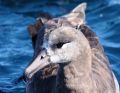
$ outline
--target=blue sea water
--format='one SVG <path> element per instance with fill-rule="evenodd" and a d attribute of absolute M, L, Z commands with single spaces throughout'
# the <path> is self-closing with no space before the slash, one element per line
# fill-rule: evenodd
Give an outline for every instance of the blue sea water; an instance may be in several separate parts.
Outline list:
<path fill-rule="evenodd" d="M 18 83 L 20 84 L 15 85 L 14 86 L 13 81 L 21 75 L 24 71 L 24 70 L 31 60 L 32 58 L 33 52 L 32 43 L 28 32 L 27 31 L 27 26 L 32 23 L 35 22 L 35 18 L 39 16 L 51 15 L 53 17 L 59 16 L 67 13 L 77 5 L 82 2 L 85 1 L 88 3 L 88 7 L 86 12 L 87 18 L 86 16 L 87 22 L 87 23 L 97 35 L 99 39 L 105 50 L 105 52 L 108 57 L 110 61 L 111 66 L 120 84 L 120 71 L 119 73 L 120 67 L 120 16 L 120 0 L 57 0 L 59 1 L 53 0 L 43 0 L 45 1 L 39 0 L 0 0 L 0 90 L 1 90 L 7 93 L 25 93 L 25 86 L 23 82 Z"/>

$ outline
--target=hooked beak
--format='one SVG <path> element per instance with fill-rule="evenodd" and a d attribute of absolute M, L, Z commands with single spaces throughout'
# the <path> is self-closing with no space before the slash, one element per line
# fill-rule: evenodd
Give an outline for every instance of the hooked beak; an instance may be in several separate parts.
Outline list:
<path fill-rule="evenodd" d="M 49 56 L 47 55 L 45 50 L 43 50 L 35 59 L 32 63 L 32 64 L 27 67 L 25 71 L 25 76 L 28 78 L 26 79 L 31 79 L 34 74 L 41 69 L 50 64 L 49 60 Z"/>

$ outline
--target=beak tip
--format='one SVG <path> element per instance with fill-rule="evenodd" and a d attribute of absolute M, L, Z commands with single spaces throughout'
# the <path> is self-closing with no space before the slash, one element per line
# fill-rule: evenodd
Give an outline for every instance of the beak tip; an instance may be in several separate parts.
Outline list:
<path fill-rule="evenodd" d="M 30 79 L 31 79 L 32 75 L 32 73 L 31 75 L 28 69 L 25 70 L 25 75 L 26 81 Z"/>

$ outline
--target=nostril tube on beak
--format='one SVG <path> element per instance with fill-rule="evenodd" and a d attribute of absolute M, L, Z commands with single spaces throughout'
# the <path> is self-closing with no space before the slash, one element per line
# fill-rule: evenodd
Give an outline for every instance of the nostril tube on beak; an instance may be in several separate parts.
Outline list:
<path fill-rule="evenodd" d="M 45 57 L 41 56 L 41 60 L 42 59 Z"/>
<path fill-rule="evenodd" d="M 47 56 L 47 52 L 45 48 L 42 48 L 42 50 L 40 54 L 41 57 L 39 58 L 41 59 L 45 58 Z"/>

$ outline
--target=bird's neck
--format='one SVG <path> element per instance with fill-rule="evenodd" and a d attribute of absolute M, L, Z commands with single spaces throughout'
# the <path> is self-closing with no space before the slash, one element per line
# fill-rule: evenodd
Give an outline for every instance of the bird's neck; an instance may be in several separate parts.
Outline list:
<path fill-rule="evenodd" d="M 91 67 L 90 63 L 87 63 L 87 65 L 84 61 L 83 63 L 85 64 L 82 64 L 82 62 L 79 62 L 75 61 L 76 62 L 71 62 L 71 63 L 64 66 L 61 66 L 61 68 L 58 75 L 57 79 L 58 83 L 59 81 L 58 86 L 61 88 L 57 90 L 60 91 L 61 91 L 61 89 L 63 90 L 64 88 L 64 91 L 67 91 L 62 93 L 93 93 L 89 91 L 92 91 L 92 87 L 91 72 Z M 60 93 L 59 91 L 58 93 Z"/>

